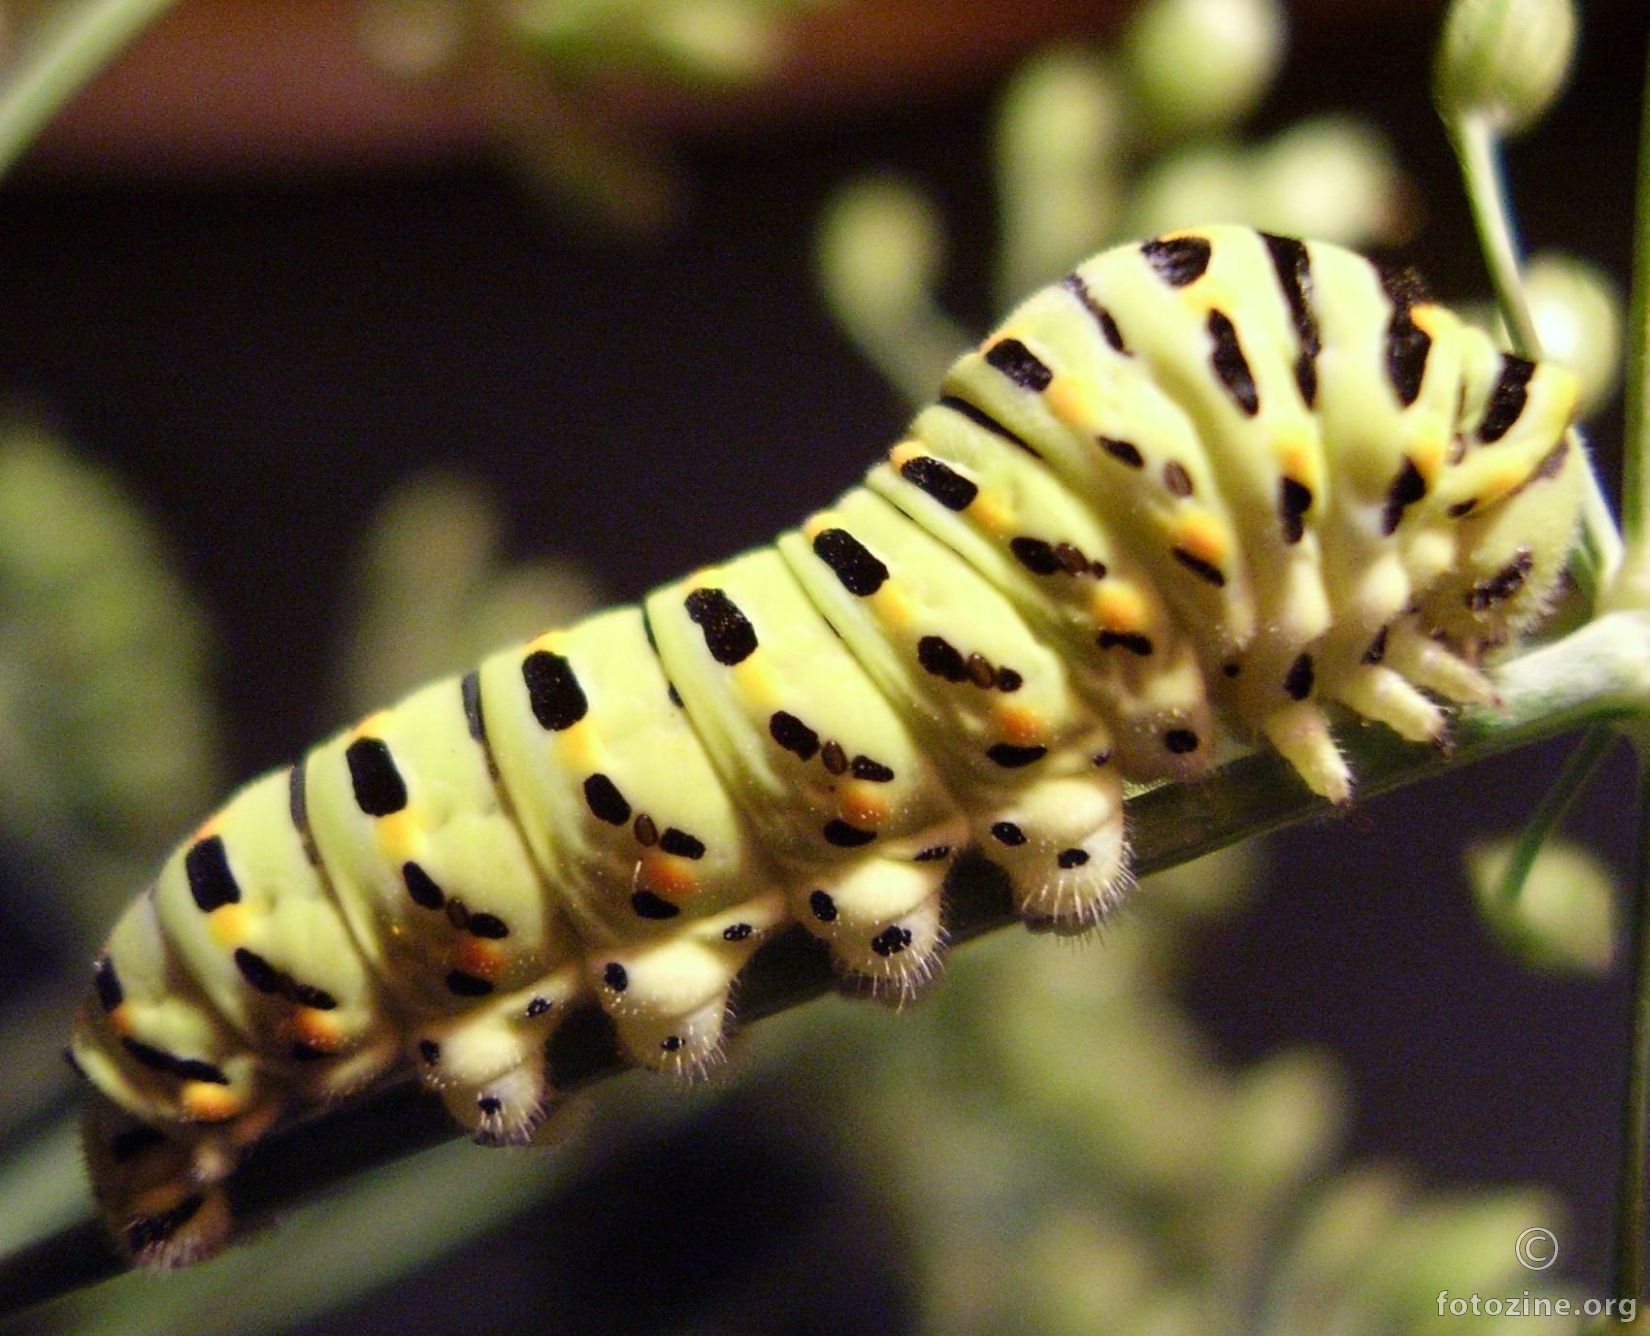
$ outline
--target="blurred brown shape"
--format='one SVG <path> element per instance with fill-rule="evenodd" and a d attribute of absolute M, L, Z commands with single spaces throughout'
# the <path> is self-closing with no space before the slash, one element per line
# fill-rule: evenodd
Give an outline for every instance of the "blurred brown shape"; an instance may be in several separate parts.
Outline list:
<path fill-rule="evenodd" d="M 519 130 L 524 77 L 542 84 L 526 101 L 575 102 L 618 134 L 673 132 L 726 135 L 858 109 L 930 103 L 980 86 L 1004 74 L 1026 52 L 1057 37 L 1103 37 L 1131 7 L 1129 0 L 1017 0 L 1012 6 L 972 0 L 826 0 L 783 19 L 786 51 L 774 75 L 750 87 L 712 92 L 618 74 L 589 82 L 575 93 L 529 74 L 523 57 L 498 43 L 474 42 L 453 67 L 423 78 L 400 77 L 373 61 L 361 39 L 365 0 L 185 0 L 86 90 L 52 126 L 31 154 L 31 167 L 70 172 L 198 172 L 354 167 L 468 155 L 486 147 L 502 123 Z M 1290 7 L 1293 22 L 1346 28 L 1413 10 L 1416 21 L 1435 21 L 1435 7 L 1412 0 L 1315 0 Z M 486 5 L 476 4 L 474 28 L 485 28 Z"/>

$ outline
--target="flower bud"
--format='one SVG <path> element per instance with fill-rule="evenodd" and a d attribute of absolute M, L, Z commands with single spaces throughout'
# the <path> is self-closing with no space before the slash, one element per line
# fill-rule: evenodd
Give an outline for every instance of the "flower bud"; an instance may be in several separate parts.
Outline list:
<path fill-rule="evenodd" d="M 1148 236 L 1209 223 L 1226 222 L 1249 223 L 1253 162 L 1250 154 L 1221 143 L 1201 144 L 1158 155 L 1144 171 L 1128 203 L 1124 231 L 1131 236 Z"/>
<path fill-rule="evenodd" d="M 931 202 L 916 187 L 890 176 L 875 176 L 853 183 L 839 191 L 829 203 L 819 231 L 818 257 L 826 296 L 840 316 L 853 313 L 863 320 L 903 321 L 930 301 L 943 258 L 944 240 L 940 220 Z"/>
<path fill-rule="evenodd" d="M 827 205 L 819 227 L 816 250 L 821 290 L 837 322 L 891 383 L 914 405 L 927 401 L 953 359 L 973 341 L 941 312 L 934 291 L 943 261 L 944 233 L 939 213 L 924 194 L 911 184 L 885 176 L 867 178 L 840 189 Z"/>
<path fill-rule="evenodd" d="M 1222 1169 L 1236 1195 L 1244 1199 L 1281 1194 L 1324 1170 L 1341 1146 L 1349 1120 L 1345 1082 L 1333 1059 L 1323 1050 L 1300 1048 L 1275 1054 L 1244 1071 L 1237 1079 L 1235 1094 L 1224 1121 L 1223 1140 L 1227 1153 Z"/>
<path fill-rule="evenodd" d="M 1002 99 L 997 118 L 995 159 L 1002 199 L 1003 264 L 999 280 L 1005 299 L 1012 300 L 1068 270 L 1074 263 L 1100 247 L 1110 234 L 1119 198 L 1125 99 L 1108 61 L 1081 48 L 1056 48 L 1029 60 L 1014 76 Z"/>
<path fill-rule="evenodd" d="M 1571 0 L 1454 0 L 1448 13 L 1435 64 L 1433 95 L 1445 120 L 1481 119 L 1497 132 L 1516 133 L 1530 126 L 1541 116 L 1565 85 L 1575 44 L 1576 17 Z"/>
<path fill-rule="evenodd" d="M 1124 39 L 1124 50 L 1144 121 L 1159 139 L 1224 126 L 1248 113 L 1259 101 L 1277 73 L 1285 47 L 1286 23 L 1278 0 L 1151 0 L 1131 22 Z"/>
<path fill-rule="evenodd" d="M 1510 840 L 1487 841 L 1467 850 L 1467 868 L 1479 907 L 1492 928 L 1532 966 L 1602 974 L 1613 964 L 1616 940 L 1616 896 L 1609 870 L 1588 850 L 1572 842 L 1549 838 L 1536 858 L 1518 895 L 1510 898 L 1502 893 L 1501 880 L 1514 846 Z"/>
<path fill-rule="evenodd" d="M 773 18 L 761 8 L 732 0 L 684 0 L 661 9 L 652 19 L 651 43 L 681 76 L 715 84 L 737 84 L 750 81 L 774 70 L 782 48 Z"/>
<path fill-rule="evenodd" d="M 1621 372 L 1623 319 L 1621 298 L 1610 278 L 1597 269 L 1574 256 L 1547 251 L 1533 258 L 1524 274 L 1526 295 L 1540 340 L 1543 356 L 1575 371 L 1581 381 L 1581 417 L 1589 417 L 1603 407 L 1615 390 Z"/>
<path fill-rule="evenodd" d="M 1251 219 L 1263 228 L 1359 248 L 1376 241 L 1391 242 L 1404 234 L 1409 222 L 1402 175 L 1387 139 L 1369 122 L 1346 115 L 1330 114 L 1307 119 L 1279 134 L 1259 155 L 1250 177 Z"/>

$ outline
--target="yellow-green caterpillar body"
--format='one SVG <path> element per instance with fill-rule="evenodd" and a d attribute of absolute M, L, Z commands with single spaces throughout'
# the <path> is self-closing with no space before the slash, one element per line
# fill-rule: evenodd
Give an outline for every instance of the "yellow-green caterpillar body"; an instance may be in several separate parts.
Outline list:
<path fill-rule="evenodd" d="M 1478 658 L 1540 616 L 1573 543 L 1584 462 L 1568 434 L 1577 389 L 1569 372 L 1507 355 L 1416 289 L 1337 247 L 1217 226 L 1111 250 L 1034 296 L 950 371 L 940 395 L 860 485 L 773 543 L 492 657 L 469 675 L 428 686 L 249 785 L 195 831 L 114 928 L 73 1034 L 72 1058 L 94 1086 L 85 1137 L 99 1204 L 129 1255 L 169 1266 L 213 1253 L 232 1229 L 221 1180 L 274 1122 L 408 1066 L 484 1141 L 528 1140 L 551 1100 L 544 1049 L 571 1008 L 594 1001 L 639 1063 L 693 1072 L 719 1053 L 731 982 L 756 947 L 793 922 L 824 939 L 839 967 L 897 991 L 928 977 L 942 940 L 941 884 L 956 852 L 972 844 L 1003 865 L 1025 918 L 1076 930 L 1102 919 L 1127 885 L 1123 784 L 1203 775 L 1226 738 L 1269 740 L 1317 794 L 1345 803 L 1352 780 L 1330 734 L 1330 714 L 1351 712 L 1420 742 L 1444 739 L 1446 702 L 1492 701 Z"/>

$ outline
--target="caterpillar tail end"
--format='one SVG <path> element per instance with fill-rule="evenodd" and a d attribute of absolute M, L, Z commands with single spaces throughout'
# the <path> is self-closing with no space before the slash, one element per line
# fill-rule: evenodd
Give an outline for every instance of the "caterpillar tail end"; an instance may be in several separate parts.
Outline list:
<path fill-rule="evenodd" d="M 99 1209 L 123 1253 L 136 1265 L 152 1270 L 171 1270 L 208 1259 L 223 1250 L 235 1231 L 227 1196 L 221 1185 L 239 1157 L 212 1142 L 189 1142 L 172 1138 L 95 1092 L 89 1095 L 81 1120 L 82 1140 Z"/>

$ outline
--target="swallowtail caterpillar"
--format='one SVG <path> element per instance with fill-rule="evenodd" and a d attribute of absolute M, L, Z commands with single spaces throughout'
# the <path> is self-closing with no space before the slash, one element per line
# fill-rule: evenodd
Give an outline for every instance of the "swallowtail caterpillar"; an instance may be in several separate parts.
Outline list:
<path fill-rule="evenodd" d="M 1574 538 L 1584 462 L 1568 435 L 1577 389 L 1570 373 L 1507 355 L 1417 289 L 1339 247 L 1214 226 L 1107 251 L 1033 297 L 951 370 L 939 395 L 862 483 L 773 543 L 495 655 L 461 678 L 431 684 L 244 788 L 188 838 L 113 929 L 74 1029 L 71 1057 L 93 1086 L 84 1132 L 98 1202 L 133 1259 L 164 1267 L 211 1255 L 232 1232 L 223 1182 L 247 1147 L 276 1122 L 409 1066 L 483 1142 L 529 1140 L 551 1100 L 544 1049 L 569 1010 L 591 1000 L 607 1012 L 628 1055 L 650 1067 L 695 1072 L 719 1054 L 731 982 L 757 947 L 793 921 L 824 940 L 841 970 L 905 991 L 930 975 L 943 937 L 941 887 L 955 853 L 974 844 L 1007 870 L 1018 911 L 1035 924 L 1079 931 L 1106 916 L 1127 886 L 1123 783 L 1202 776 L 1227 738 L 1267 740 L 1318 795 L 1345 804 L 1353 781 L 1331 735 L 1331 713 L 1374 719 L 1411 741 L 1443 741 L 1446 703 L 1493 701 L 1479 658 L 1537 620 L 1560 579 Z"/>

